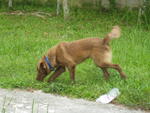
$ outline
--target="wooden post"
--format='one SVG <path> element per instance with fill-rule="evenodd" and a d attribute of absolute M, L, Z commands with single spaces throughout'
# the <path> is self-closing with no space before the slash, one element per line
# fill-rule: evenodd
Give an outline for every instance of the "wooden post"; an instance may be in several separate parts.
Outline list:
<path fill-rule="evenodd" d="M 101 0 L 101 4 L 102 8 L 107 9 L 111 8 L 110 7 L 110 1 L 108 0 Z"/>
<path fill-rule="evenodd" d="M 13 7 L 13 3 L 12 5 L 13 1 L 11 0 L 9 0 L 8 3 L 8 7 L 11 8 Z"/>
<path fill-rule="evenodd" d="M 68 0 L 63 0 L 63 7 L 64 19 L 67 19 L 69 17 L 69 13 Z"/>
<path fill-rule="evenodd" d="M 61 14 L 60 13 L 61 0 L 57 0 L 57 15 Z"/>

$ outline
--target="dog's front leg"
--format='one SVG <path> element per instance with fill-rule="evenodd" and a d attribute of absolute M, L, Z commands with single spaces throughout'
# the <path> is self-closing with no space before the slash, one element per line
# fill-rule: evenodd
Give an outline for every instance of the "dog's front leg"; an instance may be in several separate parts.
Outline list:
<path fill-rule="evenodd" d="M 54 80 L 64 72 L 65 72 L 65 67 L 60 66 L 60 68 L 59 66 L 49 79 L 48 82 L 50 82 Z"/>
<path fill-rule="evenodd" d="M 75 83 L 75 66 L 69 66 L 68 69 L 70 74 L 70 78 L 72 83 Z"/>

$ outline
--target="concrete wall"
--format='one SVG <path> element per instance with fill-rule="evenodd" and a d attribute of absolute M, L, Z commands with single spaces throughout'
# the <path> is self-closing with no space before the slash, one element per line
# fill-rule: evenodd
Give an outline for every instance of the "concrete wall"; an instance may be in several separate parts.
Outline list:
<path fill-rule="evenodd" d="M 92 5 L 101 4 L 101 6 L 105 8 L 109 8 L 110 6 L 110 0 L 71 0 L 71 4 L 73 5 L 80 6 L 80 7 L 84 4 L 88 3 Z M 117 7 L 121 8 L 128 7 L 130 8 L 139 7 L 142 5 L 144 0 L 115 0 Z"/>
<path fill-rule="evenodd" d="M 142 6 L 143 2 L 143 0 L 116 0 L 116 3 L 118 7 L 122 8 L 127 7 L 131 8 L 138 7 Z"/>

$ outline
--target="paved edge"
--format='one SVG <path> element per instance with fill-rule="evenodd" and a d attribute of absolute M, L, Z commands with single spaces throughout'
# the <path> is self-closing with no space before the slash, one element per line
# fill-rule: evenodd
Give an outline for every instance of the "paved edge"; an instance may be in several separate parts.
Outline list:
<path fill-rule="evenodd" d="M 7 112 L 5 113 L 27 113 L 32 112 L 33 108 L 32 109 L 33 102 L 34 100 L 34 108 L 35 113 L 39 112 L 40 113 L 44 112 L 51 113 L 77 113 L 81 112 L 92 113 L 102 113 L 100 112 L 109 113 L 148 113 L 148 112 L 140 110 L 141 109 L 130 109 L 121 105 L 107 104 L 96 103 L 96 102 L 86 100 L 82 99 L 74 99 L 57 95 L 49 94 L 50 93 L 45 93 L 40 90 L 29 90 L 31 91 L 16 89 L 11 90 L 5 89 L 1 89 L 0 87 L 0 113 L 2 112 L 3 107 L 6 107 L 7 108 Z M 10 104 L 9 101 L 7 107 L 4 105 L 3 101 L 6 97 L 8 101 L 13 100 Z M 6 100 L 5 105 L 7 102 Z M 12 112 L 13 111 L 15 112 Z"/>

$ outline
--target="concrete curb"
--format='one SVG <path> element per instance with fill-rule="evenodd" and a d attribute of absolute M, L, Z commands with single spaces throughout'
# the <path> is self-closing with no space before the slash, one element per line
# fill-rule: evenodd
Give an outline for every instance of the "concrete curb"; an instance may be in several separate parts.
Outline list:
<path fill-rule="evenodd" d="M 111 104 L 102 104 L 94 102 L 81 99 L 70 99 L 66 97 L 58 96 L 46 93 L 44 93 L 41 91 L 37 91 L 31 92 L 20 90 L 12 90 L 0 89 L 0 113 L 148 113 L 148 112 L 140 110 L 132 110 L 125 107 L 115 105 Z"/>

